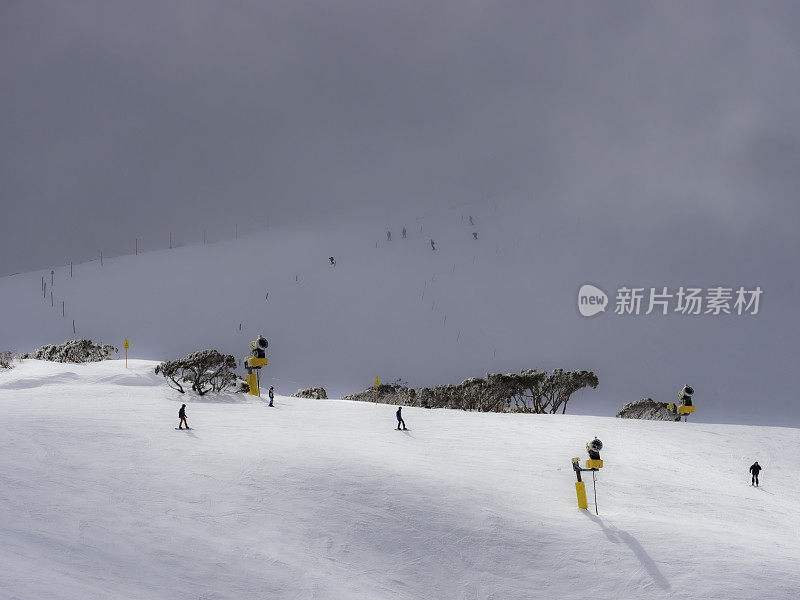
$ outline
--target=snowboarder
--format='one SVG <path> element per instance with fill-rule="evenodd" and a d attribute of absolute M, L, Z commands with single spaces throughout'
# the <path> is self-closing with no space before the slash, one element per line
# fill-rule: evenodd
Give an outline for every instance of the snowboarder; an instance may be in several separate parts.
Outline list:
<path fill-rule="evenodd" d="M 189 429 L 187 420 L 186 419 L 186 413 L 185 411 L 186 405 L 182 404 L 178 414 L 179 418 L 179 429 L 184 428 L 181 426 L 186 425 L 186 429 Z"/>
<path fill-rule="evenodd" d="M 407 238 L 407 231 L 405 227 L 403 227 L 402 230 L 402 238 L 405 239 Z"/>
<path fill-rule="evenodd" d="M 329 259 L 331 266 L 336 266 L 336 262 L 334 257 L 332 255 Z"/>
<path fill-rule="evenodd" d="M 749 470 L 752 475 L 751 487 L 753 485 L 757 487 L 759 486 L 759 482 L 758 477 L 759 477 L 759 473 L 762 468 L 758 463 L 757 460 L 750 468 Z"/>
<path fill-rule="evenodd" d="M 274 387 L 270 386 L 268 394 L 270 400 L 269 402 L 269 406 L 272 407 L 275 405 L 273 404 L 274 398 Z"/>
<path fill-rule="evenodd" d="M 398 421 L 397 431 L 398 430 L 400 430 L 402 424 L 402 429 L 405 430 L 407 429 L 403 419 L 402 416 L 402 412 L 401 414 L 402 407 L 398 406 L 396 413 L 396 417 Z"/>
<path fill-rule="evenodd" d="M 434 252 L 436 250 L 434 240 L 432 239 L 431 238 L 430 243 L 431 247 Z"/>

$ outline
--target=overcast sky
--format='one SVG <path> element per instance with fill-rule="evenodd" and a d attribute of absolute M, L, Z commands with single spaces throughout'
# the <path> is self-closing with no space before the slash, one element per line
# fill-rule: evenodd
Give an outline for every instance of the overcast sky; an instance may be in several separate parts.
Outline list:
<path fill-rule="evenodd" d="M 45 2 L 5 0 L 0 6 L 0 273 L 11 273 L 132 250 L 136 236 L 144 249 L 167 246 L 170 230 L 180 243 L 231 236 L 237 223 L 243 229 L 334 214 L 380 212 L 397 206 L 421 208 L 503 195 L 524 197 L 550 215 L 589 214 L 588 226 L 623 236 L 635 226 L 697 226 L 713 235 L 735 233 L 753 241 L 781 239 L 781 252 L 796 251 L 800 141 L 797 101 L 800 90 L 800 8 L 791 3 L 605 2 L 303 2 L 101 1 Z"/>
<path fill-rule="evenodd" d="M 659 375 L 669 394 L 686 380 L 738 405 L 742 421 L 781 423 L 796 412 L 798 318 L 797 258 L 800 254 L 800 118 L 800 5 L 786 2 L 427 2 L 327 1 L 245 2 L 87 1 L 42 3 L 4 0 L 0 14 L 0 274 L 43 269 L 92 258 L 133 253 L 135 238 L 144 250 L 181 245 L 232 237 L 236 226 L 243 232 L 297 222 L 342 223 L 342 216 L 381 226 L 383 214 L 417 218 L 459 205 L 492 207 L 492 244 L 530 248 L 531 259 L 496 267 L 492 289 L 475 288 L 487 307 L 463 319 L 485 325 L 487 312 L 504 305 L 505 299 L 490 302 L 504 281 L 522 281 L 539 314 L 522 302 L 507 319 L 527 319 L 536 331 L 537 362 L 598 367 L 614 405 L 636 398 Z M 620 286 L 762 286 L 761 313 L 752 319 L 580 319 L 574 307 L 574 291 L 584 282 L 598 283 L 611 294 Z M 479 357 L 400 373 L 428 382 L 453 381 L 494 367 Z M 488 334 L 505 353 L 501 370 L 530 366 L 527 344 L 496 328 Z M 189 340 L 172 336 L 168 345 L 150 348 L 153 357 L 170 356 Z M 273 248 L 271 259 L 291 271 L 301 259 L 289 249 L 282 257 Z M 365 374 L 340 372 L 343 387 Z M 366 230 L 368 247 L 384 233 Z M 13 347 L 22 348 L 35 341 L 19 338 Z M 353 238 L 353 221 L 340 234 Z"/>

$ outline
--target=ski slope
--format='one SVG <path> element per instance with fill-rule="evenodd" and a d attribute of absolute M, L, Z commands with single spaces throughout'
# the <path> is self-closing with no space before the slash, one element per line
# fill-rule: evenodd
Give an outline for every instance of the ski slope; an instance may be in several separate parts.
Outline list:
<path fill-rule="evenodd" d="M 722 246 L 712 267 L 693 259 L 691 244 L 677 244 L 670 229 L 632 231 L 625 240 L 603 238 L 602 229 L 587 237 L 581 214 L 569 221 L 557 220 L 533 205 L 508 201 L 456 206 L 427 214 L 403 213 L 332 218 L 276 226 L 267 231 L 211 244 L 163 249 L 167 241 L 139 241 L 139 253 L 74 264 L 70 275 L 69 257 L 48 269 L 0 278 L 0 349 L 20 353 L 80 336 L 121 347 L 123 338 L 131 340 L 131 357 L 147 359 L 177 358 L 208 347 L 242 358 L 254 338 L 263 333 L 270 342 L 270 380 L 278 393 L 291 394 L 301 387 L 322 386 L 334 397 L 367 389 L 377 376 L 387 383 L 401 377 L 414 387 L 455 383 L 491 372 L 518 372 L 522 369 L 586 369 L 599 375 L 599 388 L 574 395 L 568 412 L 612 416 L 626 403 L 646 397 L 669 403 L 685 383 L 696 388 L 696 421 L 800 426 L 800 416 L 793 401 L 796 382 L 795 347 L 800 332 L 790 279 L 766 280 L 759 265 L 732 259 Z M 761 314 L 755 317 L 658 315 L 620 316 L 611 310 L 586 320 L 577 311 L 577 289 L 589 280 L 612 292 L 619 285 L 664 286 L 757 283 L 766 290 Z M 621 248 L 613 260 L 596 261 L 597 249 Z M 663 255 L 675 262 L 664 269 Z M 400 237 L 404 225 L 409 238 Z"/>
<path fill-rule="evenodd" d="M 133 360 L 77 365 L 25 361 L 0 375 L 0 598 L 77 600 L 89 598 L 150 599 L 479 599 L 584 598 L 791 599 L 800 593 L 797 498 L 800 494 L 798 431 L 788 428 L 632 421 L 586 416 L 487 414 L 404 408 L 408 432 L 395 431 L 394 407 L 336 400 L 319 401 L 277 396 L 275 408 L 237 394 L 199 398 L 171 391 L 152 372 L 155 362 Z M 577 510 L 570 457 L 584 454 L 583 445 L 596 434 L 603 440 L 605 468 L 597 476 L 599 514 Z M 749 487 L 747 468 L 756 458 L 764 467 L 761 489 Z M 186 401 L 190 431 L 176 431 L 178 406 Z"/>

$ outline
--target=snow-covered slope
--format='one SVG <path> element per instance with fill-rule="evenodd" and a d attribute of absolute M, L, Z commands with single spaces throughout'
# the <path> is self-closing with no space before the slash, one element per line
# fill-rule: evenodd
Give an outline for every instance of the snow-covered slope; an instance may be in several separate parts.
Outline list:
<path fill-rule="evenodd" d="M 69 366 L 28 360 L 0 376 L 0 597 L 48 599 L 124 598 L 205 599 L 479 599 L 584 598 L 791 599 L 800 592 L 797 498 L 800 493 L 800 454 L 796 429 L 686 423 L 642 422 L 597 417 L 485 414 L 406 408 L 407 432 L 396 432 L 393 407 L 335 400 L 324 401 L 277 397 L 276 408 L 236 395 L 200 399 L 172 392 L 152 374 L 153 362 L 133 360 Z M 605 466 L 598 478 L 599 514 L 577 510 L 570 457 L 583 454 L 583 444 L 597 434 L 603 441 Z M 764 467 L 761 489 L 749 487 L 747 468 L 757 458 Z M 187 402 L 191 431 L 175 431 L 179 403 Z"/>
<path fill-rule="evenodd" d="M 729 248 L 721 244 L 718 257 L 696 262 L 691 243 L 676 244 L 672 230 L 632 230 L 629 240 L 607 239 L 577 216 L 569 221 L 557 220 L 530 206 L 508 202 L 461 206 L 426 215 L 370 216 L 303 222 L 220 243 L 158 250 L 78 264 L 56 266 L 51 287 L 49 270 L 0 278 L 0 348 L 23 352 L 73 337 L 72 320 L 78 336 L 121 346 L 125 336 L 132 341 L 131 357 L 162 360 L 211 346 L 241 359 L 253 338 L 262 332 L 270 340 L 270 368 L 263 374 L 280 393 L 289 394 L 301 387 L 321 385 L 337 397 L 369 387 L 377 375 L 387 382 L 401 377 L 414 386 L 456 383 L 468 377 L 527 368 L 593 369 L 599 376 L 600 388 L 576 395 L 569 412 L 614 415 L 625 403 L 647 397 L 668 403 L 687 382 L 696 389 L 697 421 L 800 425 L 792 399 L 797 381 L 793 357 L 799 332 L 790 278 L 766 281 L 758 264 L 733 259 Z M 589 280 L 612 292 L 618 285 L 761 285 L 765 291 L 762 313 L 756 317 L 617 316 L 612 310 L 587 320 L 579 315 L 576 306 L 577 288 Z M 597 249 L 615 253 L 613 260 L 596 260 Z M 49 287 L 45 298 L 41 292 L 42 276 Z M 664 255 L 675 263 L 664 269 Z M 400 237 L 405 225 L 409 238 Z"/>

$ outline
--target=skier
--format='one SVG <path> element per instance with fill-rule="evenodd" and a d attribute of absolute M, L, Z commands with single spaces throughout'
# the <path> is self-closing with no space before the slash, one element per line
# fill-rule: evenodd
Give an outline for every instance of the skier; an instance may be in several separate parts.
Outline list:
<path fill-rule="evenodd" d="M 268 394 L 270 400 L 269 405 L 270 407 L 274 407 L 273 400 L 274 402 L 274 387 L 270 386 Z"/>
<path fill-rule="evenodd" d="M 189 429 L 187 420 L 186 419 L 186 413 L 185 411 L 186 405 L 182 404 L 178 414 L 179 418 L 179 429 L 184 428 L 181 426 L 186 425 L 186 429 Z"/>
<path fill-rule="evenodd" d="M 472 235 L 474 240 L 477 240 L 478 238 L 478 234 L 477 232 L 473 232 Z"/>
<path fill-rule="evenodd" d="M 434 252 L 436 250 L 434 240 L 432 239 L 431 238 L 430 243 L 431 247 Z"/>
<path fill-rule="evenodd" d="M 750 468 L 749 470 L 752 475 L 751 487 L 753 485 L 757 487 L 759 486 L 759 481 L 758 479 L 760 470 L 763 468 L 758 464 L 757 460 Z"/>
<path fill-rule="evenodd" d="M 403 431 L 407 429 L 401 414 L 402 407 L 398 406 L 396 413 L 396 417 L 398 421 L 397 431 L 398 430 L 400 430 L 402 424 Z"/>
<path fill-rule="evenodd" d="M 331 266 L 336 266 L 336 262 L 334 257 L 332 255 L 329 259 Z"/>
<path fill-rule="evenodd" d="M 391 231 L 387 231 L 387 241 L 391 241 Z"/>
<path fill-rule="evenodd" d="M 407 238 L 407 231 L 405 227 L 403 227 L 402 230 L 402 238 L 405 239 Z"/>
<path fill-rule="evenodd" d="M 470 226 L 474 226 L 474 223 L 473 218 L 470 214 L 469 219 Z"/>

